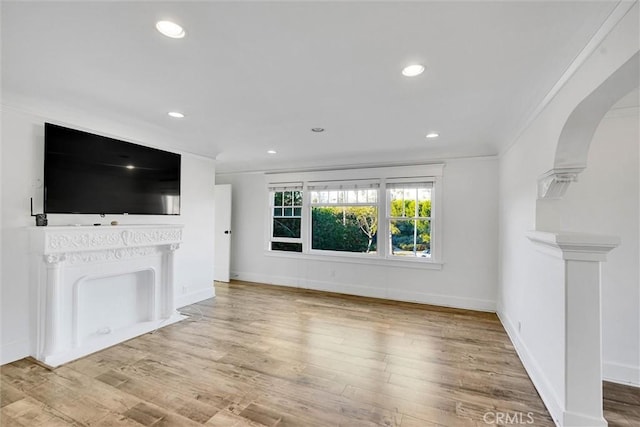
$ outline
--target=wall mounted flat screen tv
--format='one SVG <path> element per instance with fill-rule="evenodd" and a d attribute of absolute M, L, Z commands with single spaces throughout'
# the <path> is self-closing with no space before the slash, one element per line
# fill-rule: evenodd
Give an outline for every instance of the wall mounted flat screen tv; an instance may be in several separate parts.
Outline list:
<path fill-rule="evenodd" d="M 48 123 L 45 123 L 44 200 L 44 212 L 48 214 L 131 214 L 180 215 L 180 195 L 181 155 L 93 134 Z"/>

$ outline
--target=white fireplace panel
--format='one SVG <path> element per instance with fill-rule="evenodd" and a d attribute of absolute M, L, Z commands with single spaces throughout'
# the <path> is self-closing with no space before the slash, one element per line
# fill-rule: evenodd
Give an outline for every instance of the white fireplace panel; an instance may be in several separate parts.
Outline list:
<path fill-rule="evenodd" d="M 154 316 L 153 310 L 155 297 L 155 271 L 151 269 L 141 271 L 103 277 L 86 277 L 79 280 L 75 287 L 76 295 L 75 309 L 73 323 L 75 331 L 74 347 L 80 346 L 88 340 L 95 340 L 107 335 L 132 326 L 138 323 L 152 321 Z"/>

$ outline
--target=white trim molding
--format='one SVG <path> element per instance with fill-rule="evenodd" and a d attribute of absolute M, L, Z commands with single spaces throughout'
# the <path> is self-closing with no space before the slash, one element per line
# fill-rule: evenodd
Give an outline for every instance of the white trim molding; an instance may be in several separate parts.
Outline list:
<path fill-rule="evenodd" d="M 29 355 L 30 351 L 30 342 L 28 338 L 13 341 L 2 345 L 0 349 L 0 366 L 23 358 Z"/>
<path fill-rule="evenodd" d="M 553 419 L 556 425 L 560 425 L 560 420 L 559 418 L 562 413 L 561 400 L 555 390 L 544 371 L 533 356 L 531 351 L 521 337 L 513 323 L 503 310 L 498 309 L 496 313 L 512 343 L 517 353 L 543 402 Z"/>
<path fill-rule="evenodd" d="M 626 364 L 605 361 L 603 365 L 603 374 L 604 380 L 616 383 L 640 388 L 640 368 L 637 366 Z"/>
<path fill-rule="evenodd" d="M 231 277 L 238 280 L 263 284 L 314 290 L 350 295 L 424 304 L 495 313 L 497 303 L 493 300 L 489 300 L 430 293 L 398 290 L 392 287 L 379 287 L 352 283 L 325 281 L 275 275 L 259 274 L 233 271 Z"/>
<path fill-rule="evenodd" d="M 619 1 L 604 22 L 578 55 L 574 59 L 546 95 L 529 116 L 524 124 L 514 136 L 509 144 L 501 151 L 499 156 L 503 155 L 510 150 L 524 133 L 540 115 L 583 65 L 597 50 L 610 34 L 629 13 L 632 9 L 637 4 L 637 0 L 632 1 Z"/>
<path fill-rule="evenodd" d="M 527 233 L 527 238 L 538 245 L 538 249 L 549 253 L 555 254 L 561 257 L 565 260 L 588 261 L 595 261 L 602 262 L 606 261 L 606 255 L 612 250 L 620 245 L 620 237 L 572 232 L 566 232 L 560 233 L 537 231 L 532 231 Z"/>
<path fill-rule="evenodd" d="M 175 306 L 178 308 L 182 308 L 186 306 L 190 305 L 215 297 L 215 288 L 213 283 L 210 288 L 201 289 L 197 291 L 177 296 L 175 302 Z"/>

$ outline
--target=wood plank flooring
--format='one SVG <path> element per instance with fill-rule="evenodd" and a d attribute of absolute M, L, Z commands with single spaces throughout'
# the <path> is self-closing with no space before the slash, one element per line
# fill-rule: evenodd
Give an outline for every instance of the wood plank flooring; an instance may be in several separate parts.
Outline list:
<path fill-rule="evenodd" d="M 499 412 L 533 418 L 535 427 L 554 425 L 495 315 L 491 314 L 237 282 L 216 285 L 217 297 L 182 309 L 191 318 L 94 354 L 51 371 L 27 359 L 0 367 L 0 426 L 7 426 L 302 426 L 486 426 Z M 606 411 L 612 425 L 638 425 L 640 404 L 612 385 L 609 390 L 614 397 Z"/>
<path fill-rule="evenodd" d="M 640 388 L 612 383 L 604 381 L 603 386 L 604 408 L 604 415 L 610 427 L 623 426 L 635 427 L 640 426 Z"/>

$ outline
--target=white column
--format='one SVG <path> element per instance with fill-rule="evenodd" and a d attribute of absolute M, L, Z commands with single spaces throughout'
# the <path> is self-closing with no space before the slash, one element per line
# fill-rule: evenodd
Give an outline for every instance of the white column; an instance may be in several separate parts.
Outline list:
<path fill-rule="evenodd" d="M 164 304 L 160 307 L 161 311 L 161 318 L 164 319 L 168 318 L 176 314 L 174 282 L 175 280 L 174 268 L 175 258 L 174 254 L 180 245 L 176 243 L 168 246 L 165 255 L 166 259 L 162 287 L 162 291 L 163 298 L 160 299 Z"/>
<path fill-rule="evenodd" d="M 61 269 L 61 265 L 65 259 L 65 254 L 55 254 L 51 255 L 45 255 L 44 258 L 46 265 L 46 277 L 44 293 L 46 311 L 44 328 L 46 332 L 44 333 L 43 354 L 48 355 L 55 354 L 58 350 L 60 339 L 60 312 L 61 306 L 60 299 Z"/>
<path fill-rule="evenodd" d="M 593 235 L 580 233 L 564 233 L 530 232 L 527 237 L 544 250 L 560 257 L 564 260 L 565 318 L 564 376 L 565 388 L 563 416 L 559 423 L 563 426 L 608 426 L 603 416 L 602 395 L 601 303 L 600 263 L 606 260 L 606 254 L 620 244 L 617 237 Z"/>

